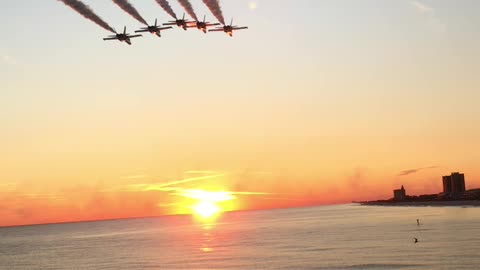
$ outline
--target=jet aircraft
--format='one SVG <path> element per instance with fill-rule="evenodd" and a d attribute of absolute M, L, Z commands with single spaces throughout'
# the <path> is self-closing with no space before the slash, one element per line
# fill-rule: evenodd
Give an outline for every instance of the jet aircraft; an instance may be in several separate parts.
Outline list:
<path fill-rule="evenodd" d="M 176 25 L 181 28 L 182 28 L 186 31 L 189 23 L 194 23 L 194 21 L 186 20 L 185 17 L 185 12 L 182 19 L 177 19 L 174 21 L 170 21 L 167 23 L 162 24 L 165 25 Z"/>
<path fill-rule="evenodd" d="M 222 25 L 219 23 L 214 23 L 206 22 L 206 16 L 204 16 L 203 22 L 201 21 L 197 21 L 193 23 L 195 24 L 191 24 L 186 27 L 191 28 L 195 27 L 200 30 L 204 32 L 205 33 L 207 33 L 207 29 L 208 27 Z"/>
<path fill-rule="evenodd" d="M 132 44 L 130 39 L 133 38 L 140 37 L 143 35 L 131 35 L 126 32 L 126 27 L 124 27 L 124 29 L 123 33 L 117 33 L 108 37 L 103 39 L 104 40 L 118 40 L 121 42 L 125 42 L 130 45 Z"/>
<path fill-rule="evenodd" d="M 144 27 L 139 30 L 135 31 L 137 33 L 145 32 L 149 32 L 158 36 L 159 37 L 161 37 L 161 31 L 164 30 L 168 29 L 172 29 L 172 27 L 171 26 L 167 27 L 161 27 L 157 25 L 157 19 L 155 19 L 155 24 L 151 26 Z"/>
<path fill-rule="evenodd" d="M 231 37 L 233 37 L 233 32 L 237 30 L 248 29 L 248 27 L 244 27 L 234 26 L 233 23 L 233 18 L 230 25 L 225 25 L 222 27 L 221 27 L 214 29 L 209 30 L 209 32 L 213 32 L 217 31 L 219 32 L 223 31 L 224 32 Z"/>

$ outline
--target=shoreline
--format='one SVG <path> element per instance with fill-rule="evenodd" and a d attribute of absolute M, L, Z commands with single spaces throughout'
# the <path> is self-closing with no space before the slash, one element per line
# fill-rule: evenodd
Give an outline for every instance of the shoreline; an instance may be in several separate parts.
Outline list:
<path fill-rule="evenodd" d="M 356 202 L 357 204 L 369 206 L 401 206 L 406 207 L 413 206 L 428 207 L 426 206 L 440 207 L 457 206 L 461 206 L 480 207 L 480 200 L 460 200 L 456 201 L 376 201 L 360 202 Z"/>

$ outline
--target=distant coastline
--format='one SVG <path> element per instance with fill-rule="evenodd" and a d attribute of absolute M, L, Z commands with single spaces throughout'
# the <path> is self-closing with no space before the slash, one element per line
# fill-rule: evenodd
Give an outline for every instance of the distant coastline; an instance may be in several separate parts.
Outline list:
<path fill-rule="evenodd" d="M 463 206 L 480 207 L 480 200 L 449 200 L 427 201 L 396 201 L 386 200 L 384 201 L 375 201 L 357 202 L 353 202 L 361 205 L 374 206 L 388 206 L 411 207 L 428 207 L 426 206 L 433 207 L 438 207 L 459 206 Z"/>
<path fill-rule="evenodd" d="M 382 206 L 435 206 L 439 207 L 450 206 L 465 206 L 480 207 L 480 188 L 474 189 L 466 190 L 465 185 L 465 177 L 463 173 L 453 172 L 451 175 L 443 176 L 442 179 L 443 192 L 437 194 L 407 195 L 405 187 L 402 185 L 400 189 L 393 190 L 393 198 L 386 200 L 381 200 L 357 202 L 353 202 L 361 205 Z"/>

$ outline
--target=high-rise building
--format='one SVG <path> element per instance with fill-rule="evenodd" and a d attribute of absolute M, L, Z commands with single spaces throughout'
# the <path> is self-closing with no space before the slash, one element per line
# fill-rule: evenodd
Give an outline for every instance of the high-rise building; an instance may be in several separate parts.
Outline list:
<path fill-rule="evenodd" d="M 452 188 L 451 192 L 455 194 L 464 193 L 466 189 L 465 188 L 465 181 L 464 174 L 461 174 L 457 172 L 451 174 Z"/>
<path fill-rule="evenodd" d="M 443 193 L 446 195 L 457 195 L 462 194 L 466 191 L 465 185 L 465 181 L 464 174 L 461 174 L 457 172 L 455 172 L 451 174 L 452 175 L 442 177 L 443 185 Z"/>
<path fill-rule="evenodd" d="M 451 188 L 452 184 L 451 176 L 444 176 L 442 177 L 443 181 L 443 193 L 446 194 L 450 194 L 452 190 Z"/>

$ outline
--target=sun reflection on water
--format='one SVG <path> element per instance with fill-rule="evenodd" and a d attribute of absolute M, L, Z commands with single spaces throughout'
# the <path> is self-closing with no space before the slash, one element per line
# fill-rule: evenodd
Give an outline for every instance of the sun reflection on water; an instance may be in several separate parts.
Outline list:
<path fill-rule="evenodd" d="M 212 252 L 214 251 L 213 244 L 215 237 L 212 230 L 216 227 L 214 223 L 206 223 L 208 224 L 204 224 L 201 226 L 203 233 L 202 231 L 202 236 L 201 240 L 202 244 L 200 250 L 204 252 Z"/>

